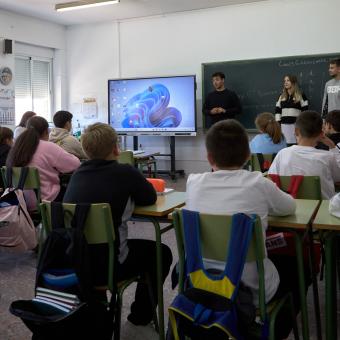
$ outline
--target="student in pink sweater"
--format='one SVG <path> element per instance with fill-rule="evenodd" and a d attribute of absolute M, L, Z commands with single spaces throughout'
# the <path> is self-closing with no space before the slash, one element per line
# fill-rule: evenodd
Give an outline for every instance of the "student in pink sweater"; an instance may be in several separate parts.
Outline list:
<path fill-rule="evenodd" d="M 54 201 L 62 201 L 64 190 L 61 190 L 59 174 L 64 173 L 72 172 L 79 167 L 80 163 L 79 159 L 73 155 L 69 154 L 60 147 L 52 142 L 48 142 L 49 135 L 48 130 L 48 123 L 43 117 L 35 116 L 28 120 L 27 125 L 27 130 L 20 135 L 16 141 L 8 156 L 6 164 L 7 167 L 34 167 L 38 169 L 40 175 L 41 197 L 43 200 Z"/>

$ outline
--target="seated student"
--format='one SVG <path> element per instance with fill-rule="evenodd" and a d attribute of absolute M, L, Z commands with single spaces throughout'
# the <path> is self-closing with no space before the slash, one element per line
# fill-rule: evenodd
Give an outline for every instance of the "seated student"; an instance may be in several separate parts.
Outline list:
<path fill-rule="evenodd" d="M 251 172 L 241 169 L 250 156 L 248 137 L 242 125 L 235 120 L 231 119 L 216 123 L 209 130 L 206 137 L 206 145 L 208 161 L 215 172 L 210 172 L 189 175 L 186 188 L 186 209 L 211 214 L 223 214 L 230 215 L 240 212 L 248 214 L 257 214 L 261 219 L 264 237 L 267 227 L 267 214 L 282 216 L 294 213 L 296 206 L 294 199 L 289 195 L 278 189 L 274 183 L 264 177 L 258 172 Z M 279 273 L 271 260 L 267 258 L 264 260 L 265 278 L 265 296 L 267 303 L 273 298 L 279 286 L 280 280 Z M 251 289 L 254 299 L 254 304 L 258 305 L 258 279 L 257 266 L 255 262 L 245 264 L 242 276 L 242 282 Z M 225 264 L 205 258 L 204 263 L 206 269 L 214 268 L 223 270 Z M 287 285 L 298 286 L 291 275 Z M 283 331 L 285 335 L 289 335 L 291 324 Z M 291 290 L 291 287 L 281 287 L 280 291 Z"/>
<path fill-rule="evenodd" d="M 333 110 L 326 115 L 324 122 L 324 132 L 329 139 L 336 145 L 340 153 L 340 110 Z M 317 143 L 319 144 L 315 147 L 319 149 L 329 150 L 329 146 L 326 145 L 322 143 Z"/>
<path fill-rule="evenodd" d="M 10 129 L 6 127 L 0 127 L 0 167 L 1 167 L 5 166 L 7 157 L 10 150 L 13 144 L 13 131 Z"/>
<path fill-rule="evenodd" d="M 117 141 L 117 135 L 114 129 L 107 124 L 97 123 L 86 128 L 81 140 L 82 146 L 89 160 L 83 163 L 73 175 L 68 185 L 63 201 L 69 203 L 110 203 L 113 221 L 118 237 L 118 261 L 117 276 L 118 280 L 126 279 L 138 275 L 149 274 L 153 296 L 157 298 L 156 243 L 150 240 L 128 239 L 128 229 L 127 222 L 131 216 L 135 205 L 150 205 L 156 202 L 157 196 L 153 187 L 137 169 L 127 164 L 118 164 L 117 159 L 119 152 Z M 138 282 L 135 297 L 135 301 L 131 306 L 131 312 L 127 319 L 135 325 L 146 325 L 152 320 L 153 312 L 147 285 Z M 105 254 L 101 255 L 98 248 L 97 255 L 103 266 L 96 266 L 94 276 L 95 274 L 97 284 L 105 284 L 104 278 L 107 271 L 107 263 L 104 264 Z M 163 271 L 163 282 L 168 274 L 172 260 L 171 250 L 164 243 L 162 247 Z"/>
<path fill-rule="evenodd" d="M 329 199 L 335 194 L 334 183 L 340 181 L 340 154 L 334 143 L 330 139 L 324 135 L 322 128 L 323 122 L 319 113 L 312 111 L 305 111 L 297 118 L 295 132 L 298 145 L 287 148 L 280 151 L 275 158 L 268 172 L 270 174 L 286 175 L 287 176 L 295 175 L 316 176 L 320 177 L 322 195 L 324 199 Z M 320 150 L 314 148 L 318 142 L 322 142 L 330 147 L 330 151 Z"/>
<path fill-rule="evenodd" d="M 34 116 L 27 121 L 27 130 L 20 135 L 9 153 L 6 163 L 7 167 L 35 167 L 39 170 L 41 190 L 41 199 L 49 201 L 61 201 L 64 193 L 60 186 L 59 178 L 59 174 L 71 172 L 78 168 L 80 164 L 79 159 L 65 151 L 57 145 L 48 141 L 48 123 L 43 117 Z M 30 207 L 32 202 L 30 202 Z"/>
<path fill-rule="evenodd" d="M 14 133 L 14 139 L 16 140 L 19 136 L 20 134 L 26 130 L 26 126 L 27 122 L 31 117 L 36 116 L 36 113 L 32 111 L 26 111 L 23 115 L 18 126 L 15 128 Z"/>
<path fill-rule="evenodd" d="M 260 133 L 253 138 L 250 143 L 250 149 L 251 153 L 255 153 L 270 154 L 278 153 L 283 148 L 287 147 L 285 139 L 281 131 L 281 128 L 278 122 L 277 123 L 273 114 L 268 112 L 264 112 L 257 116 L 255 122 L 256 126 Z"/>
<path fill-rule="evenodd" d="M 66 111 L 59 111 L 54 114 L 53 120 L 55 127 L 51 131 L 49 137 L 49 141 L 55 143 L 61 147 L 66 151 L 74 155 L 80 159 L 85 159 L 86 157 L 85 153 L 84 153 L 80 143 L 75 137 L 70 134 L 70 132 L 72 129 L 72 120 L 73 116 L 70 112 Z"/>

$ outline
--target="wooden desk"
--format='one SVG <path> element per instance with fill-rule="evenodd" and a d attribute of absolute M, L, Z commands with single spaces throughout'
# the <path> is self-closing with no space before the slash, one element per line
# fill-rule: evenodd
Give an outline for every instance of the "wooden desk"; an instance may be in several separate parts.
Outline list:
<path fill-rule="evenodd" d="M 336 265 L 335 261 L 336 257 L 336 237 L 340 231 L 340 219 L 330 214 L 328 209 L 329 207 L 329 200 L 323 200 L 313 223 L 313 228 L 319 229 L 321 231 L 320 236 L 324 240 L 325 250 L 325 295 L 326 299 L 325 306 L 326 311 L 325 315 L 326 323 L 326 339 L 332 340 L 337 338 L 337 305 L 336 270 Z"/>
<path fill-rule="evenodd" d="M 136 161 L 151 158 L 149 157 L 153 157 L 156 156 L 160 154 L 160 152 L 145 152 L 141 153 L 135 154 L 133 156 Z"/>
<path fill-rule="evenodd" d="M 319 205 L 319 200 L 295 199 L 297 206 L 296 211 L 294 215 L 284 216 L 285 217 L 279 216 L 268 216 L 268 225 L 271 227 L 279 227 L 295 229 L 305 230 L 310 223 Z"/>
<path fill-rule="evenodd" d="M 134 215 L 141 215 L 144 217 L 150 216 L 157 217 L 165 217 L 169 214 L 176 208 L 182 207 L 185 203 L 185 192 L 173 191 L 165 195 L 158 196 L 155 204 L 150 206 L 136 206 L 134 210 Z"/>
<path fill-rule="evenodd" d="M 176 208 L 183 206 L 185 203 L 185 192 L 178 192 L 174 191 L 162 196 L 158 196 L 156 203 L 154 205 L 141 207 L 140 206 L 136 206 L 132 217 L 149 221 L 153 223 L 155 230 L 156 241 L 157 257 L 157 286 L 159 329 L 159 340 L 165 340 L 164 314 L 163 292 L 162 275 L 162 263 L 161 240 L 161 235 L 173 228 L 172 221 L 168 219 L 168 215 Z M 168 222 L 170 224 L 163 228 L 160 227 L 160 222 Z"/>
<path fill-rule="evenodd" d="M 304 234 L 308 233 L 311 242 L 313 242 L 313 238 L 311 224 L 314 217 L 320 204 L 319 200 L 296 199 L 297 208 L 295 214 L 283 217 L 275 216 L 268 216 L 268 226 L 273 229 L 278 229 L 291 232 L 294 234 L 298 272 L 299 289 L 301 305 L 301 316 L 303 328 L 302 331 L 303 339 L 309 339 L 309 332 L 305 284 L 303 254 L 303 240 Z M 315 259 L 313 251 L 310 251 L 311 261 L 313 269 L 312 271 L 313 281 L 313 291 L 316 322 L 317 322 L 318 334 L 321 334 L 321 327 L 320 312 L 316 274 L 314 270 Z"/>

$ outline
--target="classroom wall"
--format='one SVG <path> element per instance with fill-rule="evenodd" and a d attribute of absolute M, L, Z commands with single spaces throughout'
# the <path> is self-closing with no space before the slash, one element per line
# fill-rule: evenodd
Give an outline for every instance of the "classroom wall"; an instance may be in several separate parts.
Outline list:
<path fill-rule="evenodd" d="M 67 27 L 67 69 L 69 88 L 69 96 L 68 101 L 70 109 L 74 109 L 81 119 L 81 99 L 85 96 L 96 96 L 98 101 L 98 116 L 101 121 L 107 122 L 107 78 L 191 74 L 196 74 L 198 83 L 197 95 L 198 122 L 201 127 L 201 63 L 208 62 L 311 54 L 340 52 L 338 44 L 338 14 L 340 10 L 340 2 L 336 0 L 274 0 L 254 3 L 152 17 L 89 25 Z M 201 131 L 198 137 L 176 137 L 177 167 L 185 169 L 187 173 L 210 170 L 205 158 L 204 136 Z M 150 137 L 139 138 L 144 149 L 167 151 L 168 138 Z M 87 125 L 92 120 L 82 120 L 82 124 Z"/>
<path fill-rule="evenodd" d="M 31 17 L 21 15 L 6 11 L 0 9 L 0 38 L 4 38 L 13 40 L 13 54 L 9 55 L 4 55 L 2 41 L 0 45 L 0 66 L 4 63 L 10 63 L 14 67 L 14 58 L 16 51 L 16 42 L 25 44 L 26 52 L 31 45 L 33 51 L 39 51 L 39 47 L 45 47 L 52 49 L 54 62 L 53 69 L 53 88 L 54 92 L 53 105 L 53 110 L 59 109 L 67 106 L 67 85 L 65 72 L 66 68 L 65 48 L 66 44 L 66 28 L 62 25 L 55 24 L 47 21 L 41 20 Z M 22 45 L 19 50 L 22 51 Z"/>

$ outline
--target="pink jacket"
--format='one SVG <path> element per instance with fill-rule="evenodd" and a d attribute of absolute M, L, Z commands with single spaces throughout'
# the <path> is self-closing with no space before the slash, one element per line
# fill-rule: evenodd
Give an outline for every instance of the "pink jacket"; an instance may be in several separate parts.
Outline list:
<path fill-rule="evenodd" d="M 44 200 L 53 201 L 57 196 L 60 190 L 59 173 L 65 173 L 72 172 L 79 167 L 80 163 L 79 159 L 73 155 L 68 153 L 57 145 L 51 142 L 40 140 L 38 147 L 31 161 L 27 166 L 36 167 L 38 170 L 40 175 L 41 197 Z"/>

